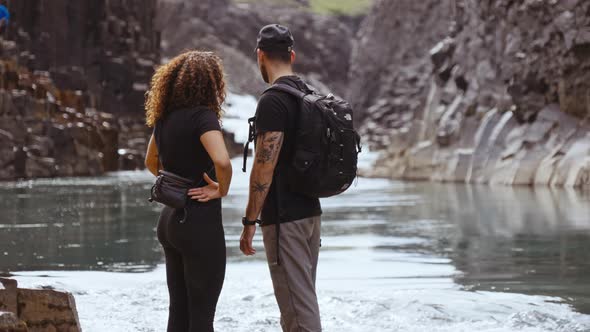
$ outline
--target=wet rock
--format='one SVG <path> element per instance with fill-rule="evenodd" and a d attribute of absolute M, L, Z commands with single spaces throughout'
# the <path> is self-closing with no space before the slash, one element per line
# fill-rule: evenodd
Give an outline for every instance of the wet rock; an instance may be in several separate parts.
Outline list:
<path fill-rule="evenodd" d="M 61 292 L 52 290 L 41 290 L 19 289 L 18 305 L 19 307 L 19 319 L 23 320 L 31 331 L 54 331 L 73 332 L 81 330 L 74 298 L 70 293 Z"/>
<path fill-rule="evenodd" d="M 81 331 L 79 320 L 74 298 L 70 293 L 57 291 L 50 289 L 26 289 L 18 288 L 16 280 L 0 278 L 3 287 L 0 287 L 0 331 L 20 332 L 21 331 L 41 332 L 45 331 L 68 332 L 72 332 Z"/>
<path fill-rule="evenodd" d="M 430 142 L 422 142 L 408 151 L 408 155 L 411 156 L 403 174 L 404 178 L 412 180 L 418 180 L 430 177 L 436 166 L 434 162 L 434 155 L 436 151 L 436 147 Z"/>
<path fill-rule="evenodd" d="M 571 146 L 567 147 L 565 154 L 557 164 L 555 172 L 551 181 L 551 185 L 563 185 L 572 186 L 589 185 L 589 173 L 588 173 L 590 158 L 590 134 L 586 134 L 578 139 L 574 140 Z"/>
<path fill-rule="evenodd" d="M 4 278 L 0 278 L 0 311 L 16 313 L 18 309 L 17 302 L 17 292 L 18 292 L 16 280 Z"/>
<path fill-rule="evenodd" d="M 457 182 L 462 182 L 466 181 L 470 170 L 470 166 L 472 161 L 473 155 L 473 150 L 469 149 L 464 149 L 460 150 L 455 150 L 455 158 L 456 158 L 454 162 L 453 167 L 451 167 L 452 172 L 451 177 L 447 178 L 448 181 Z"/>
<path fill-rule="evenodd" d="M 131 117 L 122 117 L 118 119 L 119 135 L 117 145 L 120 147 L 117 151 L 117 162 L 119 170 L 138 170 L 144 168 L 145 152 L 147 149 L 149 138 L 151 134 L 151 129 L 146 126 L 143 118 Z"/>
<path fill-rule="evenodd" d="M 439 122 L 436 135 L 436 140 L 439 146 L 446 147 L 457 141 L 459 136 L 464 114 L 462 110 L 465 107 L 462 103 L 463 99 L 461 95 L 458 95 L 455 99 L 446 109 L 440 119 Z"/>

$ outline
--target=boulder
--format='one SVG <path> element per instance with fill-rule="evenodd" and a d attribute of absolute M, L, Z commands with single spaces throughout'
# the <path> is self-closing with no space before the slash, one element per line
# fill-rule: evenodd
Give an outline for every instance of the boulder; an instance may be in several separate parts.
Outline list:
<path fill-rule="evenodd" d="M 3 278 L 0 278 L 1 285 L 0 290 L 0 332 L 19 332 L 23 331 L 38 332 L 46 332 L 50 331 L 61 332 L 77 332 L 81 330 L 74 298 L 70 293 L 57 291 L 50 289 L 26 289 L 18 288 L 16 280 Z"/>
<path fill-rule="evenodd" d="M 81 330 L 74 298 L 70 293 L 61 292 L 52 290 L 41 290 L 19 289 L 18 295 L 19 319 L 23 320 L 27 325 L 30 331 L 44 331 L 75 332 Z"/>

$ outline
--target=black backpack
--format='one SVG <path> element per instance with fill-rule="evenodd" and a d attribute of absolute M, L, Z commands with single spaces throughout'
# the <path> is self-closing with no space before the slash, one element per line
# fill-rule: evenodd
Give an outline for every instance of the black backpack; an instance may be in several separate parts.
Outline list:
<path fill-rule="evenodd" d="M 299 98 L 301 107 L 296 119 L 293 151 L 291 159 L 286 168 L 287 174 L 286 178 L 290 190 L 312 197 L 320 198 L 333 196 L 342 193 L 350 187 L 357 175 L 357 157 L 361 150 L 360 137 L 353 127 L 353 112 L 351 106 L 345 101 L 337 98 L 331 94 L 327 96 L 321 95 L 308 85 L 307 91 L 301 91 L 286 84 L 276 84 L 266 89 L 264 93 L 272 90 L 285 92 Z M 248 143 L 255 140 L 254 117 L 250 121 L 250 135 L 244 151 L 244 172 L 245 168 Z"/>

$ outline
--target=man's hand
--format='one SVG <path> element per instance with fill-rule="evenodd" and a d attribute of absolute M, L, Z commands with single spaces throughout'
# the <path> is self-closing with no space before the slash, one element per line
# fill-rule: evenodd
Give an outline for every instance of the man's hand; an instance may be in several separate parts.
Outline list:
<path fill-rule="evenodd" d="M 254 249 L 252 244 L 254 235 L 256 231 L 256 225 L 253 225 L 249 226 L 244 226 L 241 236 L 240 241 L 240 249 L 245 255 L 250 256 L 255 254 L 256 250 Z"/>

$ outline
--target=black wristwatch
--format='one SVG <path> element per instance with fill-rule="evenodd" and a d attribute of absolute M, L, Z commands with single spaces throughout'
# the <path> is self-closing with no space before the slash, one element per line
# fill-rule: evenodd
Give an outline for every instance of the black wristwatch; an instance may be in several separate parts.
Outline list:
<path fill-rule="evenodd" d="M 260 223 L 261 221 L 259 219 L 253 220 L 255 221 L 250 221 L 245 217 L 243 217 L 242 220 L 242 224 L 245 226 L 252 226 Z"/>

